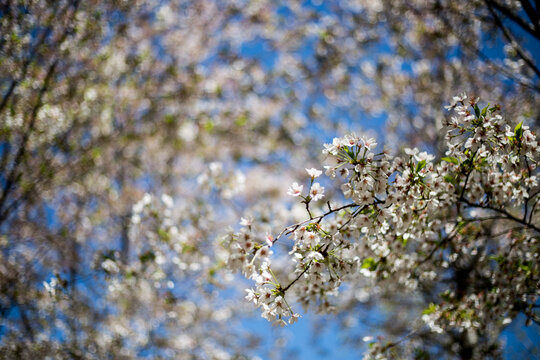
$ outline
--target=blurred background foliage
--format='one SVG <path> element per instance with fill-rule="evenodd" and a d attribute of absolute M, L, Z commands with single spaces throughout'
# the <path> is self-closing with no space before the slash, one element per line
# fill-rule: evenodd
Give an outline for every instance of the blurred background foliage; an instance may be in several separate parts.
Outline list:
<path fill-rule="evenodd" d="M 538 2 L 505 0 L 437 1 L 409 0 L 271 1 L 97 0 L 3 0 L 0 9 L 0 358 L 11 359 L 234 358 L 257 356 L 281 358 L 284 333 L 260 334 L 249 323 L 252 314 L 244 304 L 240 281 L 223 268 L 225 257 L 218 238 L 248 213 L 274 232 L 295 216 L 295 207 L 286 206 L 285 187 L 302 170 L 318 163 L 322 143 L 351 130 L 378 133 L 397 152 L 407 145 L 440 152 L 444 107 L 452 96 L 464 91 L 501 105 L 505 116 L 537 127 L 540 121 L 540 86 L 538 65 L 540 30 Z M 340 304 L 339 315 L 322 320 L 335 323 L 350 346 L 364 347 L 357 324 L 395 335 L 404 334 L 410 312 L 421 311 L 427 299 L 410 299 L 386 292 L 373 297 L 359 293 Z M 457 356 L 452 344 L 431 344 L 429 348 L 437 358 Z M 539 355 L 534 340 L 523 351 L 532 358 Z M 133 207 L 138 205 L 145 216 L 134 218 Z"/>

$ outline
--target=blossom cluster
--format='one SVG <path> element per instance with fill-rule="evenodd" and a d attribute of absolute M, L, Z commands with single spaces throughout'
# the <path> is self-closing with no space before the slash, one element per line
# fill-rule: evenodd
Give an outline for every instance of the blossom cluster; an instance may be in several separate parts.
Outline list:
<path fill-rule="evenodd" d="M 427 307 L 422 316 L 423 323 L 431 331 L 439 334 L 454 329 L 474 334 L 487 331 L 488 324 L 493 321 L 506 324 L 521 310 L 532 317 L 531 309 L 538 299 L 538 236 L 540 231 L 535 222 L 538 218 L 538 141 L 534 133 L 522 122 L 512 127 L 498 112 L 499 106 L 479 107 L 479 99 L 463 94 L 455 97 L 447 108 L 455 113 L 446 123 L 446 154 L 440 159 L 416 148 L 405 148 L 400 156 L 392 156 L 387 149 L 378 153 L 375 139 L 350 134 L 325 145 L 323 152 L 327 157 L 326 175 L 339 181 L 344 198 L 353 201 L 339 206 L 327 204 L 328 208 L 310 208 L 314 185 L 313 180 L 322 173 L 316 169 L 306 169 L 311 179 L 309 194 L 303 195 L 303 186 L 293 182 L 287 194 L 303 199 L 309 218 L 284 229 L 269 245 L 289 234 L 294 242 L 289 254 L 295 264 L 293 280 L 286 286 L 281 286 L 270 268 L 271 251 L 268 246 L 251 238 L 246 228 L 234 236 L 237 251 L 230 260 L 237 263 L 248 277 L 256 281 L 257 290 L 249 290 L 248 299 L 263 308 L 263 316 L 272 320 L 295 314 L 284 299 L 300 302 L 305 307 L 316 306 L 319 311 L 332 311 L 331 299 L 337 296 L 342 283 L 363 277 L 382 287 L 387 283 L 397 289 L 413 292 L 420 287 L 425 288 L 447 276 L 459 276 L 457 288 L 447 288 L 434 296 L 440 301 Z M 278 308 L 275 302 L 286 305 L 284 310 L 268 310 Z M 272 285 L 272 291 L 263 290 L 266 285 Z M 373 349 L 388 349 L 382 345 Z"/>
<path fill-rule="evenodd" d="M 300 196 L 303 199 L 305 203 L 309 203 L 311 201 L 317 201 L 324 198 L 324 188 L 318 182 L 314 182 L 314 179 L 319 177 L 323 172 L 314 168 L 309 168 L 311 169 L 306 169 L 306 171 L 310 177 L 311 180 L 307 196 L 302 195 L 304 185 L 300 185 L 295 181 L 289 188 L 287 194 L 294 197 Z"/>
<path fill-rule="evenodd" d="M 293 323 L 298 319 L 299 315 L 294 313 L 284 297 L 286 289 L 283 289 L 270 268 L 270 258 L 274 252 L 271 249 L 273 243 L 273 239 L 269 234 L 264 237 L 253 235 L 252 230 L 252 225 L 250 220 L 242 218 L 241 225 L 243 226 L 240 232 L 229 236 L 226 240 L 229 251 L 229 256 L 227 262 L 229 268 L 235 270 L 240 270 L 247 278 L 255 281 L 255 288 L 246 290 L 247 294 L 246 299 L 262 309 L 262 317 L 272 322 L 277 325 L 286 325 L 285 319 L 289 317 L 288 323 Z"/>

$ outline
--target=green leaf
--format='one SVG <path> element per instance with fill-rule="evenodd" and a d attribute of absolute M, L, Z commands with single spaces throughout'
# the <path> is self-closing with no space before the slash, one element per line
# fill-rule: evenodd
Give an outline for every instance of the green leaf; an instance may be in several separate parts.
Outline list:
<path fill-rule="evenodd" d="M 93 148 L 90 153 L 92 158 L 94 159 L 98 159 L 101 156 L 102 152 L 101 148 L 97 147 L 95 148 Z"/>
<path fill-rule="evenodd" d="M 374 271 L 377 267 L 378 263 L 377 262 L 374 258 L 370 257 L 364 259 L 361 267 L 364 269 L 369 269 L 370 271 Z"/>
<path fill-rule="evenodd" d="M 164 116 L 163 120 L 166 124 L 171 125 L 175 123 L 175 116 L 170 114 Z"/>
<path fill-rule="evenodd" d="M 477 118 L 481 116 L 480 115 L 481 112 L 477 104 L 475 104 L 474 107 L 475 114 Z"/>
<path fill-rule="evenodd" d="M 427 315 L 434 313 L 437 309 L 437 305 L 430 303 L 431 304 L 427 308 L 422 311 L 423 316 L 424 315 L 429 314 Z"/>
<path fill-rule="evenodd" d="M 450 183 L 454 185 L 456 184 L 456 182 L 455 178 L 449 175 L 448 175 L 444 176 L 444 178 L 445 182 Z"/>
<path fill-rule="evenodd" d="M 147 251 L 139 256 L 139 260 L 144 264 L 155 259 L 155 254 L 151 251 Z"/>
<path fill-rule="evenodd" d="M 504 262 L 504 256 L 500 255 L 492 255 L 488 258 L 491 260 L 493 260 L 500 264 Z"/>
<path fill-rule="evenodd" d="M 459 165 L 459 160 L 457 158 L 453 157 L 443 157 L 441 160 L 452 163 L 458 165 Z"/>
<path fill-rule="evenodd" d="M 204 127 L 205 131 L 210 132 L 214 129 L 214 124 L 211 120 L 207 121 L 204 125 Z"/>
<path fill-rule="evenodd" d="M 320 32 L 319 35 L 321 39 L 326 40 L 330 35 L 328 31 L 323 30 L 323 31 Z"/>
<path fill-rule="evenodd" d="M 415 349 L 414 359 L 417 360 L 429 360 L 430 358 L 429 353 L 428 353 L 424 350 L 420 348 L 415 348 L 414 351 Z"/>
<path fill-rule="evenodd" d="M 481 114 L 481 116 L 485 117 L 486 116 L 489 105 L 489 102 L 488 105 L 482 109 Z"/>
<path fill-rule="evenodd" d="M 531 270 L 530 265 L 526 264 L 521 264 L 520 263 L 519 268 L 522 270 L 526 272 L 529 272 Z"/>
<path fill-rule="evenodd" d="M 416 172 L 418 172 L 423 169 L 426 165 L 426 160 L 420 160 L 422 161 L 418 162 L 416 169 Z"/>
<path fill-rule="evenodd" d="M 403 239 L 405 238 L 402 236 L 397 236 L 397 240 L 401 242 L 404 245 L 402 246 L 406 246 L 407 244 L 407 239 Z"/>
<path fill-rule="evenodd" d="M 517 124 L 514 130 L 514 132 L 516 139 L 521 139 L 521 137 L 523 132 L 522 128 L 523 122 L 522 120 L 519 124 Z"/>
<path fill-rule="evenodd" d="M 159 229 L 158 232 L 158 234 L 161 240 L 165 242 L 168 242 L 170 240 L 170 236 L 168 232 L 167 231 L 163 229 Z"/>
<path fill-rule="evenodd" d="M 236 118 L 235 123 L 236 126 L 241 127 L 245 126 L 248 121 L 248 119 L 246 115 L 244 114 L 242 114 Z"/>

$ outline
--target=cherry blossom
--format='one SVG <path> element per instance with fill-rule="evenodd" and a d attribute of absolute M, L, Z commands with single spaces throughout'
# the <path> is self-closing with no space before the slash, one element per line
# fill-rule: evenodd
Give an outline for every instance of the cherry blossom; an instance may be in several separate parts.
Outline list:
<path fill-rule="evenodd" d="M 294 182 L 288 190 L 287 194 L 294 197 L 302 195 L 303 185 L 300 185 L 296 182 Z"/>
<path fill-rule="evenodd" d="M 370 152 L 377 146 L 374 139 L 358 141 L 354 134 L 335 139 L 332 145 L 325 145 L 323 152 L 327 157 L 326 174 L 339 183 L 345 198 L 353 201 L 344 205 L 328 205 L 328 210 L 310 208 L 305 199 L 308 219 L 285 228 L 273 241 L 282 241 L 285 233 L 295 239 L 290 254 L 290 261 L 295 264 L 294 279 L 284 285 L 271 273 L 272 256 L 267 256 L 259 270 L 252 268 L 255 274 L 267 274 L 256 293 L 261 295 L 270 284 L 272 293 L 264 296 L 265 301 L 255 303 L 264 310 L 262 316 L 283 326 L 282 319 L 288 317 L 293 322 L 294 311 L 288 304 L 300 303 L 305 307 L 313 307 L 322 312 L 335 311 L 330 301 L 338 296 L 343 283 L 359 281 L 358 277 L 370 280 L 375 287 L 399 284 L 400 290 L 411 294 L 464 268 L 482 277 L 483 281 L 469 280 L 463 288 L 443 288 L 436 298 L 419 316 L 420 321 L 411 327 L 410 342 L 424 327 L 435 336 L 442 336 L 452 331 L 465 332 L 471 338 L 486 337 L 486 325 L 493 323 L 507 325 L 520 311 L 533 318 L 530 310 L 537 301 L 537 273 L 533 272 L 535 254 L 529 250 L 540 231 L 537 225 L 539 143 L 534 133 L 520 122 L 512 128 L 498 112 L 499 107 L 487 105 L 480 109 L 479 99 L 463 94 L 454 98 L 450 107 L 457 115 L 448 120 L 446 130 L 447 156 L 438 159 L 433 155 L 415 148 L 405 148 L 402 156 Z M 311 201 L 319 200 L 324 190 L 319 183 L 312 183 L 310 190 Z M 377 358 L 395 345 L 375 345 L 369 353 Z M 516 273 L 499 271 L 517 266 L 523 270 Z M 335 177 L 337 170 L 347 168 L 342 178 Z"/>

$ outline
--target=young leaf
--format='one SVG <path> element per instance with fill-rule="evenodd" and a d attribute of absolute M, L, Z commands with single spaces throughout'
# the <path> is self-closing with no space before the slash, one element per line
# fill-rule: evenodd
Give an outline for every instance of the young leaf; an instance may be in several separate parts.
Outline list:
<path fill-rule="evenodd" d="M 437 305 L 430 303 L 431 304 L 427 308 L 422 311 L 422 314 L 427 315 L 434 313 L 437 309 Z"/>
<path fill-rule="evenodd" d="M 371 257 L 367 257 L 369 258 L 364 259 L 362 263 L 362 268 L 365 269 L 369 269 L 370 271 L 374 271 L 377 267 L 378 263 Z"/>
<path fill-rule="evenodd" d="M 453 157 L 443 157 L 441 160 L 452 163 L 456 165 L 459 165 L 459 160 L 457 158 Z"/>
<path fill-rule="evenodd" d="M 487 106 L 483 108 L 481 112 L 481 116 L 484 117 L 486 116 L 489 105 L 489 103 Z"/>
<path fill-rule="evenodd" d="M 522 127 L 523 122 L 522 121 L 518 124 L 517 124 L 514 130 L 515 138 L 520 140 L 523 132 Z"/>

